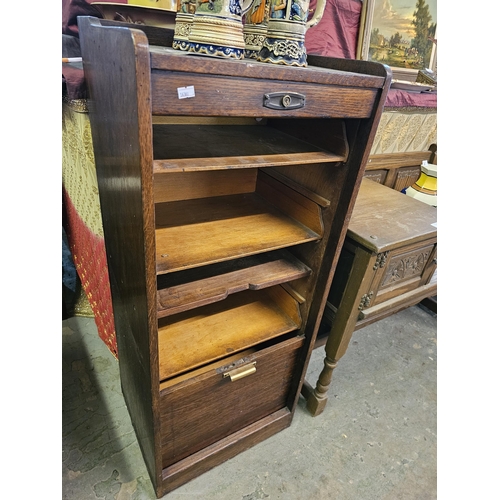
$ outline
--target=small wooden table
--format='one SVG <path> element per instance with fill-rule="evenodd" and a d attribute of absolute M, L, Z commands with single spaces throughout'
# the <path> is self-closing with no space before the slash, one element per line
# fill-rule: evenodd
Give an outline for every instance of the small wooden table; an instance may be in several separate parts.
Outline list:
<path fill-rule="evenodd" d="M 345 353 L 354 331 L 415 304 L 427 297 L 437 295 L 437 212 L 435 208 L 368 179 L 364 178 L 361 185 L 330 291 L 323 319 L 323 332 L 327 327 L 327 335 L 317 337 L 316 347 L 326 344 L 324 366 L 314 389 L 305 381 L 301 391 L 307 402 L 307 408 L 314 417 L 324 410 L 328 399 L 327 393 L 332 377 L 332 372 L 338 361 Z"/>

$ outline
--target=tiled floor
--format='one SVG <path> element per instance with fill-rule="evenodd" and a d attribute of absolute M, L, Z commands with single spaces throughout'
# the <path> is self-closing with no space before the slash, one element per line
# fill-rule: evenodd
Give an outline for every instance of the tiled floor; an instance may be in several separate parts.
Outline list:
<path fill-rule="evenodd" d="M 324 499 L 347 500 L 432 500 L 437 498 L 436 389 L 437 343 L 436 317 L 417 305 L 356 332 L 346 354 L 336 367 L 328 405 L 321 416 L 310 417 L 301 398 L 290 427 L 166 495 L 167 500 L 251 500 L 262 499 L 313 500 Z M 142 500 L 155 498 L 120 389 L 118 363 L 99 338 L 93 318 L 73 317 L 63 321 L 63 500 Z M 323 364 L 323 347 L 313 352 L 306 379 L 314 385 Z"/>

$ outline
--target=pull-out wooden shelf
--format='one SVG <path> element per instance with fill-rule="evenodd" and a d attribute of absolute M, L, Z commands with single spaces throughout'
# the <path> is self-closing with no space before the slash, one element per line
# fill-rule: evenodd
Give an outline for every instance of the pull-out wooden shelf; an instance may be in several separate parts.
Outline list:
<path fill-rule="evenodd" d="M 160 381 L 168 378 L 251 347 L 260 343 L 300 328 L 301 320 L 298 304 L 280 285 L 259 291 L 246 291 L 230 296 L 225 300 L 186 312 L 160 319 L 158 323 L 158 332 Z"/>
<path fill-rule="evenodd" d="M 255 193 L 242 194 L 156 204 L 156 267 L 159 274 L 210 264 L 317 240 L 321 237 L 320 234 L 280 211 Z"/>
<path fill-rule="evenodd" d="M 153 170 L 154 174 L 191 171 L 251 168 L 300 164 L 328 163 L 341 162 L 347 159 L 347 144 L 345 138 L 340 143 L 339 152 L 328 151 L 264 125 L 178 125 L 158 124 L 153 126 L 153 143 L 154 155 Z"/>
<path fill-rule="evenodd" d="M 308 276 L 311 272 L 310 268 L 305 265 L 288 252 L 283 250 L 234 260 L 205 268 L 199 268 L 181 273 L 162 275 L 158 276 L 157 312 L 158 318 L 164 317 L 225 299 L 228 295 L 246 290 L 257 290 Z"/>

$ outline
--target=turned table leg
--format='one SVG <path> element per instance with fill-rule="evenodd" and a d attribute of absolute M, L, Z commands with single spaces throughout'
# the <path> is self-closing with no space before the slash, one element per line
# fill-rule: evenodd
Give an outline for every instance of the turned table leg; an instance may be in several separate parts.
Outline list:
<path fill-rule="evenodd" d="M 337 365 L 337 361 L 330 360 L 327 355 L 324 360 L 324 366 L 322 371 L 319 376 L 318 380 L 314 389 L 310 385 L 308 390 L 309 394 L 306 396 L 307 402 L 306 406 L 309 412 L 314 416 L 322 413 L 326 405 L 328 399 L 327 394 L 328 389 L 331 383 L 333 371 Z"/>
<path fill-rule="evenodd" d="M 338 361 L 345 353 L 355 328 L 358 317 L 360 304 L 365 296 L 369 296 L 369 289 L 372 283 L 374 272 L 374 265 L 377 255 L 359 248 L 355 249 L 353 262 L 347 282 L 325 346 L 326 355 L 324 361 L 324 366 L 314 389 L 305 381 L 301 392 L 307 401 L 306 407 L 313 417 L 321 414 L 325 408 L 328 400 L 327 393 L 331 383 L 333 370 L 337 365 Z"/>

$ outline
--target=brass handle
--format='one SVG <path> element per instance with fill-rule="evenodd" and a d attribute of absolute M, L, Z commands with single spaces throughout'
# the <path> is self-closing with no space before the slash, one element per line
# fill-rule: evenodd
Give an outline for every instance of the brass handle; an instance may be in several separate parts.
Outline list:
<path fill-rule="evenodd" d="M 243 378 L 252 374 L 256 372 L 256 362 L 251 363 L 251 364 L 240 367 L 224 373 L 223 376 L 225 378 L 230 377 L 231 382 L 233 382 Z"/>

